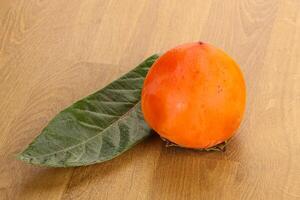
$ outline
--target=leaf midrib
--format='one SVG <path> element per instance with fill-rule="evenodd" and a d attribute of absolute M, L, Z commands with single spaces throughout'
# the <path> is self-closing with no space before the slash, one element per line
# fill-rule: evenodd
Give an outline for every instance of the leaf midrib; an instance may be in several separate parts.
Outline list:
<path fill-rule="evenodd" d="M 60 153 L 65 151 L 66 152 L 83 144 L 85 144 L 89 141 L 95 138 L 100 135 L 100 134 L 104 132 L 116 123 L 118 122 L 128 115 L 128 113 L 132 111 L 140 102 L 139 100 L 135 105 L 123 114 L 120 118 L 115 121 L 114 121 L 108 126 L 106 128 L 99 132 L 95 135 L 89 138 L 83 142 L 66 148 L 58 151 L 47 154 L 45 154 L 37 156 L 31 156 L 27 154 L 28 155 L 24 156 L 23 154 L 20 155 L 24 157 L 31 158 L 36 158 L 45 157 Z"/>

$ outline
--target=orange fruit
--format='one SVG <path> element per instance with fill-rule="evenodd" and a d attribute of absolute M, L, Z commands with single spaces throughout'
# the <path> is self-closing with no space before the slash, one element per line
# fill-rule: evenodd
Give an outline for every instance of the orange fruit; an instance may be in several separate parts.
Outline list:
<path fill-rule="evenodd" d="M 141 104 L 144 117 L 147 123 L 162 137 L 180 146 L 190 148 L 209 148 L 225 141 L 232 137 L 235 132 L 240 125 L 245 108 L 246 94 L 245 82 L 239 67 L 234 60 L 221 50 L 209 44 L 198 42 L 181 45 L 170 50 L 158 58 L 149 71 L 145 79 L 142 91 Z"/>

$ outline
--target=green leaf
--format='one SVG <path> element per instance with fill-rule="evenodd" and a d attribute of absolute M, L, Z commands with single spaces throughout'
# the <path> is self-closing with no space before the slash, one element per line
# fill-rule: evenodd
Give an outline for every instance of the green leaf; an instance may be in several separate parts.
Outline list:
<path fill-rule="evenodd" d="M 45 127 L 40 135 L 29 145 L 27 149 L 18 156 L 19 159 L 29 163 L 43 166 L 58 167 L 66 167 L 88 165 L 109 160 L 121 154 L 150 135 L 150 129 L 144 121 L 140 106 L 140 95 L 144 79 L 149 69 L 158 57 L 158 55 L 153 55 L 147 59 L 133 70 L 105 87 L 97 92 L 75 103 L 61 112 Z"/>

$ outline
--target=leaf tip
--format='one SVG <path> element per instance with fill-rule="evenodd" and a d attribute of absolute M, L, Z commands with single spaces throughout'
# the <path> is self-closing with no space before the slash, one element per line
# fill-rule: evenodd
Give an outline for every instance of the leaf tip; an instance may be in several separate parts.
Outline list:
<path fill-rule="evenodd" d="M 19 160 L 23 161 L 27 163 L 32 163 L 30 161 L 31 159 L 26 155 L 24 151 L 23 152 L 16 154 L 15 157 L 18 161 Z"/>

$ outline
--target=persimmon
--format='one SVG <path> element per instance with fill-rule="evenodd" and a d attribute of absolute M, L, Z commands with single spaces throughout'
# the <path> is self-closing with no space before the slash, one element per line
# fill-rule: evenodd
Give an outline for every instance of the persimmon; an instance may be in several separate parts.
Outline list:
<path fill-rule="evenodd" d="M 241 70 L 235 61 L 223 51 L 209 44 L 201 42 L 180 45 L 168 51 L 159 57 L 157 61 L 153 64 L 146 77 L 143 86 L 141 104 L 144 117 L 149 126 L 155 130 L 160 136 L 178 145 L 183 147 L 200 149 L 212 147 L 227 140 L 232 137 L 239 126 L 241 122 L 245 108 L 246 96 L 246 88 L 244 79 Z"/>

